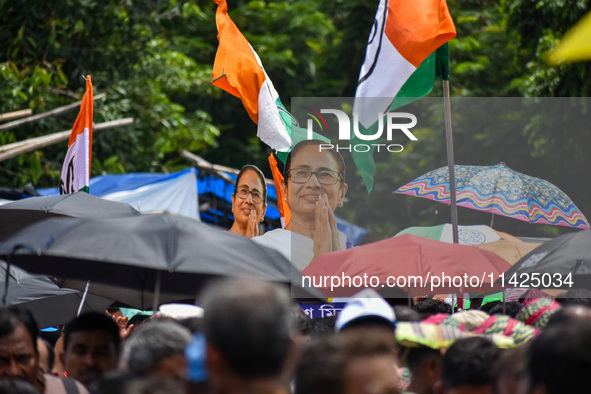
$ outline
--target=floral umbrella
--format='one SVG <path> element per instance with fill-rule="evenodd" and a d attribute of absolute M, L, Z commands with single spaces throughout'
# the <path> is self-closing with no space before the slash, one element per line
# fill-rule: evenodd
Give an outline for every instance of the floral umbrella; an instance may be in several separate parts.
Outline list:
<path fill-rule="evenodd" d="M 505 216 L 532 223 L 558 225 L 583 229 L 590 229 L 589 223 L 583 214 L 566 194 L 557 187 L 547 181 L 520 173 L 511 169 L 502 162 L 496 165 L 488 166 L 454 165 L 457 205 L 459 206 Z M 411 195 L 449 204 L 450 200 L 448 166 L 427 173 L 398 189 L 396 193 Z"/>

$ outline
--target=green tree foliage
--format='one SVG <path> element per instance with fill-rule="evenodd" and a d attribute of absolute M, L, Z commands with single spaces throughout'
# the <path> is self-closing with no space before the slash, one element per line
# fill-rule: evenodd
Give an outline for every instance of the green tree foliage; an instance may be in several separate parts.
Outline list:
<path fill-rule="evenodd" d="M 81 99 L 84 87 L 82 76 L 91 73 L 96 93 L 107 92 L 107 98 L 95 101 L 95 123 L 134 116 L 134 125 L 95 133 L 93 148 L 93 176 L 105 172 L 172 171 L 189 165 L 177 152 L 185 148 L 215 163 L 236 167 L 253 162 L 270 175 L 267 163 L 269 149 L 256 138 L 256 128 L 238 99 L 210 84 L 212 67 L 217 47 L 216 4 L 205 0 L 90 0 L 18 1 L 0 0 L 0 113 L 31 107 L 36 114 Z M 589 9 L 589 0 L 573 2 L 542 0 L 448 0 L 448 4 L 459 34 L 450 44 L 452 97 L 590 96 L 589 62 L 551 68 L 543 62 L 547 53 Z M 259 55 L 284 104 L 289 108 L 291 97 L 353 97 L 378 1 L 354 0 L 268 0 L 228 0 L 229 14 Z M 589 163 L 584 149 L 591 144 L 584 128 L 573 130 L 561 128 L 560 106 L 531 120 L 522 113 L 508 113 L 506 119 L 492 119 L 494 112 L 473 102 L 470 107 L 477 117 L 467 119 L 452 107 L 456 164 L 492 165 L 504 160 L 511 168 L 555 182 L 591 217 L 590 187 L 580 182 Z M 405 152 L 378 159 L 375 192 L 391 197 L 380 211 L 362 187 L 351 186 L 348 194 L 351 211 L 342 211 L 345 218 L 370 229 L 373 234 L 390 235 L 408 226 L 436 224 L 450 221 L 447 207 L 413 197 L 392 195 L 392 191 L 425 172 L 447 164 L 441 100 L 433 102 L 416 109 L 432 119 L 429 127 L 421 126 L 416 131 L 419 142 L 405 142 Z M 0 163 L 0 185 L 18 186 L 30 181 L 39 187 L 56 186 L 66 150 L 65 142 Z M 71 128 L 77 111 L 0 133 L 0 145 Z M 539 226 L 521 227 L 515 220 L 496 218 L 495 225 L 510 232 L 539 233 L 560 231 Z M 460 209 L 460 223 L 487 223 L 491 216 Z M 348 179 L 358 177 L 353 164 L 348 164 Z M 431 97 L 440 98 L 443 92 L 437 83 Z"/>
<path fill-rule="evenodd" d="M 194 97 L 218 94 L 209 83 L 211 72 L 210 59 L 216 49 L 208 37 L 216 37 L 213 7 L 202 10 L 197 3 L 185 1 L 101 2 L 80 0 L 43 2 L 29 1 L 1 1 L 2 12 L 0 27 L 0 108 L 3 112 L 30 107 L 36 112 L 52 109 L 81 98 L 84 87 L 83 75 L 92 75 L 95 94 L 107 91 L 107 100 L 95 101 L 95 123 L 132 116 L 135 120 L 132 126 L 94 133 L 93 176 L 102 172 L 165 171 L 179 168 L 180 162 L 176 152 L 180 149 L 198 150 L 213 143 L 219 132 L 207 112 L 189 105 Z M 0 180 L 6 185 L 17 185 L 31 180 L 39 186 L 56 186 L 66 148 L 62 144 L 4 162 Z M 4 133 L 2 142 L 23 139 L 71 128 L 78 111 Z"/>

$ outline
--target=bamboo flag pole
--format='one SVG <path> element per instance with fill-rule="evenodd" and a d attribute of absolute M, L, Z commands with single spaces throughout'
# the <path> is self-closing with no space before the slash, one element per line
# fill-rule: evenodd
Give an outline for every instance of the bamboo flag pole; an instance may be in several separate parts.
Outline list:
<path fill-rule="evenodd" d="M 450 190 L 450 199 L 451 217 L 453 238 L 453 242 L 457 244 L 459 242 L 458 237 L 458 218 L 456 198 L 455 176 L 454 167 L 453 137 L 452 133 L 451 112 L 449 85 L 449 80 L 443 80 L 444 101 L 445 113 L 446 144 L 447 146 L 447 156 L 449 176 Z"/>
<path fill-rule="evenodd" d="M 30 151 L 36 150 L 56 143 L 61 141 L 66 140 L 70 137 L 71 130 L 67 130 L 49 135 L 34 138 L 0 147 L 0 162 Z M 96 124 L 92 127 L 94 131 L 128 125 L 134 123 L 134 118 L 124 118 L 122 119 Z"/>
<path fill-rule="evenodd" d="M 444 104 L 445 124 L 446 138 L 447 156 L 450 190 L 450 202 L 451 216 L 453 239 L 453 243 L 459 243 L 458 236 L 458 216 L 456 198 L 456 191 L 454 165 L 453 139 L 451 115 L 451 105 L 449 83 L 449 45 L 446 43 L 437 50 L 436 63 L 437 61 L 437 75 L 441 76 L 443 92 Z"/>
<path fill-rule="evenodd" d="M 54 109 L 43 113 L 28 117 L 11 122 L 0 125 L 0 131 L 5 131 L 19 126 L 27 123 L 50 117 L 70 111 L 75 109 L 79 109 L 81 104 L 81 100 L 77 102 L 60 107 Z M 95 100 L 100 99 L 106 97 L 106 93 L 102 93 L 95 96 L 94 97 Z"/>

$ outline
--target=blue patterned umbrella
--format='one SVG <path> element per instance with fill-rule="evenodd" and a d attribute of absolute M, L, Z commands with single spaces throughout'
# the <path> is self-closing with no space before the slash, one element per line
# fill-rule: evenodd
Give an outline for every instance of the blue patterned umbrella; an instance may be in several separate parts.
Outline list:
<path fill-rule="evenodd" d="M 590 229 L 589 222 L 569 197 L 557 187 L 547 181 L 520 173 L 511 169 L 502 162 L 500 164 L 489 166 L 454 165 L 457 205 L 459 206 L 505 216 L 532 223 L 558 225 L 583 229 Z M 449 204 L 450 200 L 449 172 L 447 166 L 427 173 L 398 189 L 396 193 L 411 195 Z"/>

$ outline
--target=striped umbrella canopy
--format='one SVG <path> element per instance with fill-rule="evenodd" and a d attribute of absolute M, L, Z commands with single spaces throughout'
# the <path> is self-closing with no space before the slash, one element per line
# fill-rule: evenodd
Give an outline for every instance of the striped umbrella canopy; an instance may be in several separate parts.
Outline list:
<path fill-rule="evenodd" d="M 457 205 L 459 206 L 509 217 L 531 223 L 547 224 L 564 226 L 583 229 L 590 229 L 589 223 L 583 214 L 566 194 L 554 185 L 547 181 L 520 173 L 509 168 L 504 162 L 491 166 L 454 165 Z M 422 175 L 411 182 L 399 188 L 395 193 L 411 195 L 450 204 L 449 168 L 445 166 Z"/>

